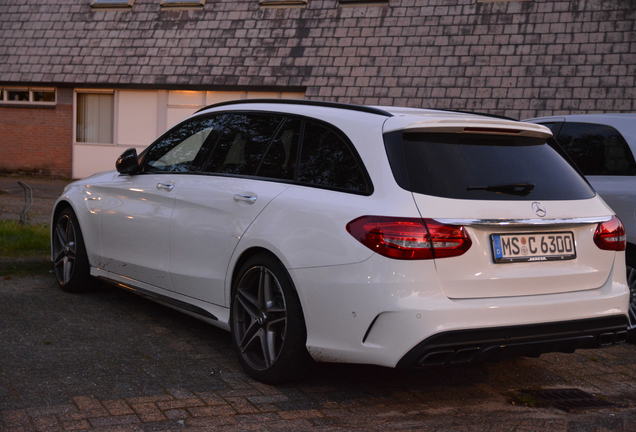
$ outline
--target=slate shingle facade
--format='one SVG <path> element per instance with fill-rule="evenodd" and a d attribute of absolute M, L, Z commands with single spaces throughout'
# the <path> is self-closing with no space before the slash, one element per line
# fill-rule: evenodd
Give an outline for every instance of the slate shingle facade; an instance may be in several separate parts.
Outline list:
<path fill-rule="evenodd" d="M 385 104 L 477 110 L 521 118 L 562 113 L 636 110 L 636 0 L 541 0 L 482 2 L 475 0 L 388 0 L 388 6 L 339 7 L 337 0 L 309 0 L 305 8 L 262 8 L 257 0 L 208 0 L 201 10 L 161 10 L 158 0 L 136 0 L 131 9 L 112 11 L 91 9 L 89 0 L 0 0 L 0 84 L 46 83 L 60 87 L 165 88 L 302 90 L 308 98 L 367 104 Z"/>

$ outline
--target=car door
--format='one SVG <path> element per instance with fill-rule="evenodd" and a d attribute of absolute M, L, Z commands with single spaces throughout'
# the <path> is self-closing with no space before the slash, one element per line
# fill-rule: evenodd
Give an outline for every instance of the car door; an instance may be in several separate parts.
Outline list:
<path fill-rule="evenodd" d="M 593 186 L 624 223 L 629 231 L 629 227 L 636 226 L 636 215 L 634 211 L 634 196 L 636 189 L 636 165 L 633 154 L 621 133 L 612 126 L 601 124 L 577 122 L 567 122 L 560 128 L 558 139 L 561 146 L 571 157 Z"/>
<path fill-rule="evenodd" d="M 185 122 L 170 130 L 149 147 L 140 157 L 140 172 L 134 175 L 123 175 L 115 176 L 112 181 L 93 185 L 97 197 L 102 251 L 99 267 L 110 272 L 165 289 L 171 289 L 171 280 L 168 272 L 170 253 L 170 228 L 175 203 L 174 192 L 179 176 L 191 169 L 196 162 L 205 156 L 205 143 L 207 138 L 212 136 L 214 125 L 212 119 L 200 117 Z"/>
<path fill-rule="evenodd" d="M 277 196 L 290 186 L 284 180 L 293 178 L 300 121 L 287 120 L 279 114 L 232 112 L 220 115 L 219 120 L 222 124 L 219 136 L 201 172 L 180 176 L 175 191 L 176 206 L 173 214 L 170 270 L 174 288 L 181 294 L 219 305 L 228 305 L 224 289 L 230 258 L 242 235 L 262 210 Z"/>

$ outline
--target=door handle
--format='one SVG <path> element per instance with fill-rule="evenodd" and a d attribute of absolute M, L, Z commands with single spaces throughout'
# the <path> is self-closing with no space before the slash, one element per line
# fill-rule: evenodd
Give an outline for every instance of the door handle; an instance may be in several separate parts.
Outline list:
<path fill-rule="evenodd" d="M 233 196 L 234 201 L 243 201 L 252 204 L 257 201 L 257 195 L 252 193 L 238 193 Z"/>
<path fill-rule="evenodd" d="M 168 183 L 157 183 L 156 188 L 162 190 L 168 191 L 169 192 L 173 190 L 175 186 L 174 184 Z"/>

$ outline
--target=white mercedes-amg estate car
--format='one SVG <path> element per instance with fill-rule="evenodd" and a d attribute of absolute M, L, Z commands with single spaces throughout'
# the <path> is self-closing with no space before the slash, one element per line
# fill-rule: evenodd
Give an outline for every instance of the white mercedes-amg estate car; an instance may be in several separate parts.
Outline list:
<path fill-rule="evenodd" d="M 548 127 L 491 116 L 440 110 L 358 106 L 322 102 L 271 100 L 242 100 L 205 107 L 161 136 L 139 155 L 129 149 L 116 161 L 117 171 L 99 174 L 70 184 L 56 203 L 52 214 L 52 258 L 59 287 L 74 292 L 90 289 L 93 278 L 102 278 L 230 331 L 241 363 L 250 376 L 274 384 L 300 376 L 311 360 L 373 364 L 394 367 L 456 364 L 511 355 L 530 355 L 611 345 L 625 340 L 629 299 L 625 263 L 625 234 L 621 222 L 553 144 Z"/>

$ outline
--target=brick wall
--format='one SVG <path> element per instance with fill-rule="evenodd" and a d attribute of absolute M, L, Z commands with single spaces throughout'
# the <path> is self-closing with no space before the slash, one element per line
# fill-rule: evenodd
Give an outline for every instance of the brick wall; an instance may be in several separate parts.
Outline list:
<path fill-rule="evenodd" d="M 0 171 L 21 171 L 40 174 L 67 177 L 71 177 L 72 137 L 72 103 L 58 103 L 54 108 L 19 108 L 0 106 L 0 161 Z"/>

